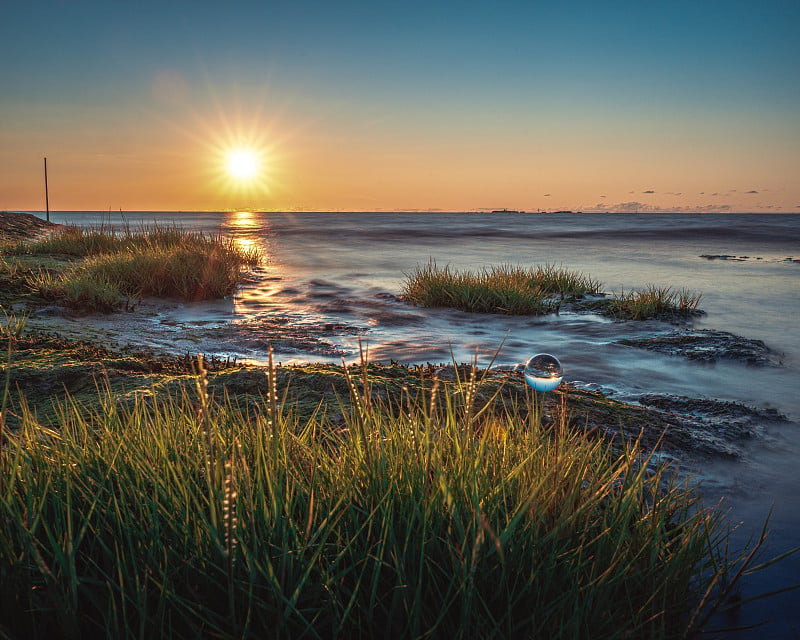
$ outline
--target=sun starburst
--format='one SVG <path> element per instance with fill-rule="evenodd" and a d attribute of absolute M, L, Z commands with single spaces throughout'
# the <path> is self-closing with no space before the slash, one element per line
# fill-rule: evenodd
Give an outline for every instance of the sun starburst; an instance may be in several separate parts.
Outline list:
<path fill-rule="evenodd" d="M 242 181 L 248 181 L 258 176 L 261 166 L 261 164 L 258 152 L 251 149 L 238 148 L 232 150 L 227 153 L 226 164 L 227 171 L 234 179 Z"/>

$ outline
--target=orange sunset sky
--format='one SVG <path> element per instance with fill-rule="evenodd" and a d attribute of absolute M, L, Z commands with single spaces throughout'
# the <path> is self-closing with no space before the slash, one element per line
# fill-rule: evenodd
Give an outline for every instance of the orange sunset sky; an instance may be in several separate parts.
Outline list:
<path fill-rule="evenodd" d="M 47 157 L 51 210 L 470 210 L 493 209 L 613 211 L 800 211 L 800 39 L 796 38 L 800 7 L 796 2 L 620 3 L 470 3 L 448 7 L 427 3 L 177 3 L 122 6 L 105 2 L 50 0 L 4 6 L 0 30 L 5 52 L 0 77 L 0 210 L 44 210 L 43 157 Z M 243 178 L 230 172 L 229 155 L 237 149 L 250 153 L 255 163 Z"/>

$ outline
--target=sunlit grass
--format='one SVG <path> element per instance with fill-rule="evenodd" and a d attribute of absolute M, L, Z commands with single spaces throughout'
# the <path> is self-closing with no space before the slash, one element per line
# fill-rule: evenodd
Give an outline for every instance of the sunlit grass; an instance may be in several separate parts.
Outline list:
<path fill-rule="evenodd" d="M 403 297 L 410 302 L 427 307 L 447 307 L 474 312 L 499 313 L 514 315 L 539 315 L 556 310 L 563 296 L 578 296 L 599 291 L 601 285 L 592 279 L 577 272 L 548 265 L 531 268 L 507 265 L 487 268 L 480 271 L 459 271 L 448 266 L 438 267 L 433 261 L 423 267 L 419 267 L 406 277 L 403 287 Z"/>
<path fill-rule="evenodd" d="M 540 315 L 557 311 L 565 298 L 576 298 L 601 292 L 601 283 L 591 277 L 578 272 L 549 265 L 530 268 L 509 266 L 489 267 L 477 272 L 452 269 L 448 266 L 440 267 L 431 261 L 427 266 L 419 267 L 407 276 L 403 284 L 403 298 L 412 303 L 427 307 L 446 307 L 475 312 L 521 315 Z M 640 291 L 622 291 L 619 296 L 606 298 L 595 302 L 592 308 L 619 319 L 638 320 L 657 318 L 686 317 L 700 313 L 698 307 L 702 294 L 683 289 L 651 285 Z"/>
<path fill-rule="evenodd" d="M 635 442 L 620 450 L 567 428 L 568 401 L 544 423 L 541 403 L 531 395 L 517 407 L 475 403 L 480 382 L 475 373 L 453 383 L 429 382 L 421 394 L 395 400 L 393 410 L 376 400 L 366 369 L 349 371 L 350 401 L 301 421 L 281 401 L 274 368 L 269 367 L 259 410 L 243 410 L 226 397 L 210 398 L 202 368 L 194 386 L 172 395 L 157 392 L 132 399 L 101 392 L 93 408 L 68 401 L 57 405 L 57 423 L 43 424 L 19 397 L 13 405 L 22 426 L 6 435 L 0 458 L 0 629 L 14 637 L 221 637 L 336 638 L 367 637 L 432 638 L 678 638 L 699 627 L 741 571 L 753 560 L 726 556 L 727 527 L 720 511 L 704 508 L 696 491 L 647 459 Z"/>
<path fill-rule="evenodd" d="M 18 264 L 13 259 L 9 260 L 0 252 L 0 278 L 3 282 L 12 281 L 20 277 L 20 272 Z M 0 251 L 3 249 L 0 246 Z"/>
<path fill-rule="evenodd" d="M 242 268 L 257 263 L 261 257 L 257 250 L 240 248 L 232 240 L 174 228 L 152 227 L 135 232 L 128 229 L 118 234 L 105 230 L 66 226 L 36 241 L 18 243 L 10 251 L 17 254 L 71 256 L 84 259 L 58 271 L 42 270 L 28 277 L 29 286 L 43 297 L 58 300 L 72 307 L 91 310 L 110 310 L 119 305 L 123 298 L 138 298 L 146 296 L 173 297 L 189 300 L 221 298 L 232 293 L 241 282 Z"/>
<path fill-rule="evenodd" d="M 27 322 L 27 317 L 24 315 L 19 315 L 14 313 L 10 313 L 0 305 L 0 340 L 12 340 L 22 336 Z"/>
<path fill-rule="evenodd" d="M 672 316 L 676 315 L 687 316 L 694 314 L 697 310 L 702 294 L 692 292 L 686 289 L 674 289 L 670 287 L 661 287 L 654 285 L 650 285 L 642 290 L 625 292 L 624 289 L 619 295 L 612 299 L 605 311 L 606 314 L 622 319 L 639 320 Z"/>

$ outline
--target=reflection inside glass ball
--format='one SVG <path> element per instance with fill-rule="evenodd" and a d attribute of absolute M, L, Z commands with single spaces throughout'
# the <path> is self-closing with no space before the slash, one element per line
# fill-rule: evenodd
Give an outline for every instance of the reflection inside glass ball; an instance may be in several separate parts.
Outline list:
<path fill-rule="evenodd" d="M 525 366 L 524 372 L 524 376 L 528 384 L 534 389 L 538 391 L 550 391 L 558 387 L 563 377 L 563 369 L 561 364 L 558 359 L 551 355 L 542 353 L 536 355 L 529 359 Z"/>

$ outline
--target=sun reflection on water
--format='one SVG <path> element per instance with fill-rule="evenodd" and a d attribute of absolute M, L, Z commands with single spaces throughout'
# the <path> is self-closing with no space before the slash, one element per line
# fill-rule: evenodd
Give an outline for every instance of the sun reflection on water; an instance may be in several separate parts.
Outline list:
<path fill-rule="evenodd" d="M 275 295 L 279 291 L 281 278 L 279 274 L 279 268 L 272 259 L 269 243 L 270 231 L 269 214 L 245 210 L 225 212 L 220 228 L 221 233 L 232 240 L 236 248 L 246 252 L 257 251 L 261 254 L 261 264 L 250 268 L 252 276 L 246 280 L 233 297 L 234 313 L 239 319 L 247 319 L 275 310 Z"/>
<path fill-rule="evenodd" d="M 267 251 L 265 237 L 268 226 L 268 221 L 265 216 L 260 216 L 250 211 L 235 211 L 224 214 L 221 225 L 221 232 L 226 236 L 232 239 L 236 247 L 245 251 L 258 250 L 266 255 Z"/>

